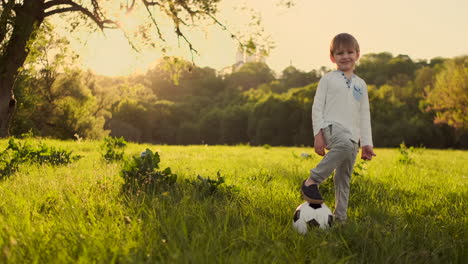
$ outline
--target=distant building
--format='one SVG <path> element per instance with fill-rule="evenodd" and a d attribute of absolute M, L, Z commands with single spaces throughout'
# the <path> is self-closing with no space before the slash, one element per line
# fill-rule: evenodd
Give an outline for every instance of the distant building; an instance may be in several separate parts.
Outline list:
<path fill-rule="evenodd" d="M 237 51 L 235 59 L 235 63 L 233 65 L 222 68 L 218 73 L 220 75 L 227 75 L 239 70 L 245 63 L 254 62 L 260 62 L 265 63 L 265 59 L 266 59 L 264 55 L 261 51 L 256 51 L 256 53 L 255 54 L 251 54 L 241 47 L 239 47 Z"/>

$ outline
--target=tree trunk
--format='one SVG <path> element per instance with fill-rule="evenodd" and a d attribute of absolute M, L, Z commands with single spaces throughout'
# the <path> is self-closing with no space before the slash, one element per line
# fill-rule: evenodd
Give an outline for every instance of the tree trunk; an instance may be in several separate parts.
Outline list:
<path fill-rule="evenodd" d="M 0 137 L 9 137 L 9 127 L 15 110 L 16 102 L 14 95 L 14 85 L 18 74 L 18 70 L 22 67 L 29 52 L 28 43 L 35 35 L 35 30 L 39 28 L 44 19 L 44 11 L 43 6 L 44 0 L 24 0 L 22 5 L 17 4 L 14 8 L 15 15 L 13 31 L 4 51 L 0 57 Z"/>

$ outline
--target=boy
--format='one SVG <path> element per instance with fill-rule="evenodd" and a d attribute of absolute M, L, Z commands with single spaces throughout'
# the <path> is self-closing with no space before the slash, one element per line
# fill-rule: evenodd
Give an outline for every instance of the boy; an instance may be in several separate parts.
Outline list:
<path fill-rule="evenodd" d="M 342 222 L 346 221 L 349 195 L 350 179 L 357 154 L 359 150 L 359 143 L 362 147 L 361 159 L 370 160 L 376 155 L 373 150 L 370 118 L 369 103 L 366 83 L 354 73 L 355 62 L 359 59 L 360 53 L 359 44 L 351 34 L 341 33 L 334 37 L 330 46 L 330 59 L 337 66 L 337 70 L 325 74 L 319 82 L 312 108 L 312 114 L 314 137 L 314 147 L 317 154 L 324 157 L 316 167 L 312 170 L 309 178 L 303 182 L 301 188 L 304 199 L 310 203 L 320 204 L 324 201 L 317 187 L 335 170 L 334 182 L 335 188 L 335 220 Z M 329 150 L 325 155 L 325 148 Z"/>

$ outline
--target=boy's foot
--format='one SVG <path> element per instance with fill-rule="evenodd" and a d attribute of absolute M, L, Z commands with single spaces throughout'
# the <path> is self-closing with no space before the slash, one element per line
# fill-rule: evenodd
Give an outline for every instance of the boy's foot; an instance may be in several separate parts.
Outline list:
<path fill-rule="evenodd" d="M 306 180 L 305 180 L 302 185 L 301 188 L 304 200 L 305 200 L 310 203 L 315 204 L 322 204 L 324 201 L 318 189 L 318 185 L 316 184 L 312 184 L 308 186 L 305 185 Z"/>

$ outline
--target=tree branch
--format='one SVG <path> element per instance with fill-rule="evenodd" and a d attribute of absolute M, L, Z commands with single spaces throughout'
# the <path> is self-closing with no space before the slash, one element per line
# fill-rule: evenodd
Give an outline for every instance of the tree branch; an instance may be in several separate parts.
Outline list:
<path fill-rule="evenodd" d="M 0 43 L 4 40 L 7 34 L 8 29 L 7 25 L 11 22 L 10 20 L 12 16 L 12 11 L 14 3 L 15 2 L 10 0 L 7 4 L 4 0 L 2 0 L 2 9 L 3 7 L 0 17 Z"/>
<path fill-rule="evenodd" d="M 142 0 L 143 4 L 144 4 L 147 11 L 150 17 L 150 18 L 155 26 L 157 30 L 159 39 L 164 42 L 165 42 L 165 40 L 162 35 L 161 31 L 158 24 L 155 19 L 152 13 L 148 7 L 156 5 L 161 6 L 159 3 L 154 2 L 150 2 L 146 0 Z"/>
<path fill-rule="evenodd" d="M 127 11 L 125 12 L 129 13 L 133 10 L 135 3 L 136 0 L 132 0 L 131 4 L 130 5 L 129 7 L 127 3 Z"/>
<path fill-rule="evenodd" d="M 45 12 L 45 17 L 50 16 L 55 14 L 67 12 L 79 11 L 81 10 L 75 7 L 69 7 L 67 8 L 60 8 Z"/>
<path fill-rule="evenodd" d="M 209 13 L 205 13 L 205 15 L 209 16 L 213 21 L 214 22 L 218 25 L 224 30 L 228 32 L 231 36 L 231 38 L 236 40 L 243 49 L 245 46 L 239 38 L 233 33 L 223 24 L 215 17 L 211 14 Z"/>
<path fill-rule="evenodd" d="M 154 1 L 142 0 L 145 5 L 150 6 L 156 5 L 160 6 L 161 4 L 156 1 Z"/>
<path fill-rule="evenodd" d="M 44 4 L 44 9 L 46 9 L 50 8 L 54 6 L 63 5 L 73 5 L 73 4 L 77 5 L 77 4 L 70 0 L 52 0 L 45 3 Z"/>
<path fill-rule="evenodd" d="M 105 28 L 118 28 L 117 22 L 107 19 L 102 19 L 102 13 L 99 12 L 100 8 L 98 3 L 94 0 L 93 1 L 94 12 L 92 12 L 88 9 L 70 0 L 53 0 L 44 4 L 46 10 L 47 9 L 55 6 L 62 5 L 68 5 L 72 7 L 60 8 L 55 9 L 45 12 L 45 17 L 60 13 L 78 11 L 85 15 L 89 18 L 92 19 L 95 24 L 102 30 Z M 111 24 L 116 26 L 110 26 Z"/>

